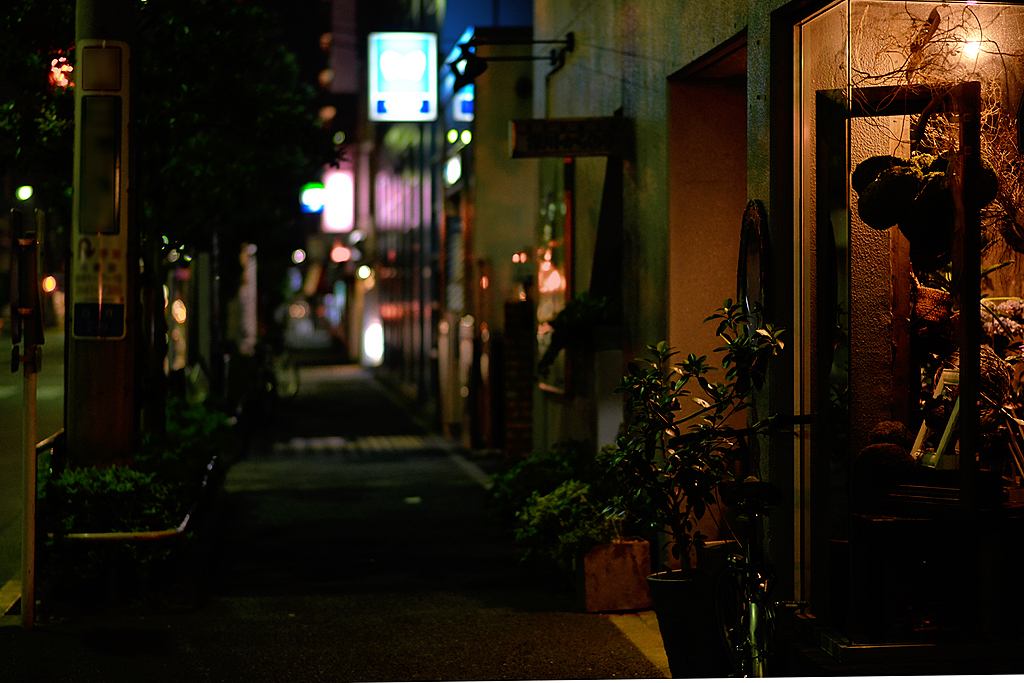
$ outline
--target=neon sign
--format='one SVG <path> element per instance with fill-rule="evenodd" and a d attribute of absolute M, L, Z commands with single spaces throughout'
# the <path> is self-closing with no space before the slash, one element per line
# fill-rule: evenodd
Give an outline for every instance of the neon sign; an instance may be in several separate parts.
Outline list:
<path fill-rule="evenodd" d="M 434 121 L 437 116 L 437 60 L 436 35 L 431 33 L 387 32 L 383 33 L 371 33 L 369 37 L 369 117 L 375 121 Z"/>

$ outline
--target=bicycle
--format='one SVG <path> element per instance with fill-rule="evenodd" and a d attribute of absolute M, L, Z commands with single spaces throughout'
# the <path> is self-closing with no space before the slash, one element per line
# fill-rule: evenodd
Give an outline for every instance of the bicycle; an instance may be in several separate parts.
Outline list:
<path fill-rule="evenodd" d="M 770 600 L 775 576 L 772 567 L 764 558 L 760 541 L 762 520 L 768 509 L 782 502 L 782 490 L 776 485 L 749 476 L 746 480 L 727 489 L 722 494 L 722 502 L 741 511 L 739 519 L 746 518 L 747 530 L 742 553 L 730 556 L 715 585 L 715 602 L 718 619 L 732 668 L 737 677 L 764 677 L 769 674 L 775 627 L 775 608 L 780 604 Z"/>

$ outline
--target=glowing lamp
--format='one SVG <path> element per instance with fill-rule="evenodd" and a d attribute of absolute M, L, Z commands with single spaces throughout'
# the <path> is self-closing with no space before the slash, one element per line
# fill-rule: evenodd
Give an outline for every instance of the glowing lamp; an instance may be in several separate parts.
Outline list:
<path fill-rule="evenodd" d="M 22 201 L 26 201 L 33 196 L 34 190 L 32 186 L 28 185 L 23 185 L 25 186 L 18 187 L 15 194 L 17 198 Z"/>
<path fill-rule="evenodd" d="M 45 293 L 51 293 L 56 290 L 57 284 L 56 279 L 52 276 L 46 276 L 42 281 L 41 285 L 42 289 Z"/>

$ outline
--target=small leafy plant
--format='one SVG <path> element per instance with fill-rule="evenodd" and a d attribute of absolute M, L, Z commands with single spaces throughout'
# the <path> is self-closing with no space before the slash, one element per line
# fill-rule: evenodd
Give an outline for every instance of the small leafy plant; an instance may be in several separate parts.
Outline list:
<path fill-rule="evenodd" d="M 616 392 L 624 394 L 628 420 L 612 457 L 610 470 L 630 493 L 623 502 L 628 512 L 655 530 L 668 530 L 672 543 L 672 553 L 686 569 L 691 566 L 691 551 L 702 547 L 706 537 L 695 527 L 710 505 L 715 503 L 717 486 L 731 478 L 729 467 L 742 438 L 768 432 L 772 422 L 770 417 L 739 428 L 733 426 L 736 416 L 744 413 L 754 392 L 764 385 L 770 360 L 782 349 L 781 329 L 759 324 L 759 310 L 747 314 L 742 305 L 729 299 L 704 322 L 718 321 L 717 335 L 724 343 L 714 351 L 723 353 L 721 365 L 725 381 L 712 382 L 707 357 L 689 354 L 679 366 L 671 363 L 678 354 L 663 341 L 648 347 L 649 357 L 631 363 Z"/>
<path fill-rule="evenodd" d="M 577 480 L 567 480 L 548 494 L 533 493 L 524 508 L 517 514 L 518 524 L 515 534 L 516 540 L 523 550 L 523 559 L 537 556 L 550 560 L 563 569 L 571 569 L 576 558 L 594 546 L 611 543 L 620 538 L 621 514 L 613 503 L 609 504 L 593 493 L 591 485 Z"/>
<path fill-rule="evenodd" d="M 587 483 L 594 483 L 605 478 L 605 468 L 595 457 L 589 444 L 580 440 L 569 439 L 553 444 L 546 453 L 534 453 L 510 466 L 506 471 L 496 474 L 492 478 L 492 511 L 502 525 L 514 525 L 518 514 L 535 493 L 542 495 L 550 493 L 567 480 L 574 479 Z"/>
<path fill-rule="evenodd" d="M 226 414 L 184 401 L 172 400 L 168 403 L 166 433 L 161 439 L 144 437 L 131 467 L 62 469 L 46 452 L 39 459 L 37 502 L 38 562 L 42 596 L 59 599 L 93 591 L 87 586 L 100 580 L 111 567 L 118 566 L 143 580 L 150 565 L 169 558 L 172 546 L 165 542 L 132 541 L 95 543 L 68 539 L 67 534 L 89 533 L 159 531 L 177 528 L 198 500 L 212 460 L 227 451 L 235 435 Z"/>

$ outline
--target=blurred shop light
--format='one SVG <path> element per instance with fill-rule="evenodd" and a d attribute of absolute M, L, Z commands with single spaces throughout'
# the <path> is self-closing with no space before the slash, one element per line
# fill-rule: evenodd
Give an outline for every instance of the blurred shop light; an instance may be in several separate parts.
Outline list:
<path fill-rule="evenodd" d="M 452 144 L 456 143 L 458 140 L 459 134 L 456 129 L 450 129 L 447 134 L 447 141 Z"/>
<path fill-rule="evenodd" d="M 298 292 L 302 286 L 302 275 L 299 269 L 294 267 L 292 267 L 287 270 L 288 284 L 289 289 L 293 292 Z"/>
<path fill-rule="evenodd" d="M 331 105 L 326 105 L 328 106 L 321 107 L 318 112 L 318 117 L 324 125 L 330 124 L 337 115 L 337 108 Z"/>
<path fill-rule="evenodd" d="M 454 185 L 461 178 L 462 170 L 461 155 L 457 155 L 448 160 L 445 166 L 444 173 L 445 182 L 449 185 Z"/>
<path fill-rule="evenodd" d="M 452 100 L 452 116 L 455 121 L 466 122 L 472 121 L 474 117 L 474 110 L 475 88 L 473 84 L 470 84 L 457 91 Z"/>
<path fill-rule="evenodd" d="M 352 253 L 350 249 L 340 244 L 335 244 L 331 251 L 331 260 L 336 263 L 344 263 L 352 259 Z"/>
<path fill-rule="evenodd" d="M 370 266 L 364 264 L 359 267 L 357 271 L 357 274 L 360 279 L 365 280 L 371 276 L 372 272 Z"/>
<path fill-rule="evenodd" d="M 347 137 L 345 131 L 337 131 L 334 135 L 332 139 L 335 145 L 341 145 L 345 143 Z"/>
<path fill-rule="evenodd" d="M 57 284 L 56 279 L 52 276 L 46 276 L 42 281 L 41 285 L 42 289 L 45 293 L 51 293 L 56 290 Z"/>
<path fill-rule="evenodd" d="M 17 200 L 26 201 L 32 197 L 34 192 L 33 187 L 29 185 L 25 185 L 17 188 L 16 193 Z"/>
<path fill-rule="evenodd" d="M 352 230 L 354 223 L 354 206 L 355 202 L 353 174 L 352 169 L 342 169 L 327 172 L 324 176 L 325 199 L 323 207 L 323 231 L 328 232 L 346 232 Z"/>
<path fill-rule="evenodd" d="M 184 324 L 187 318 L 187 311 L 184 302 L 180 299 L 176 299 L 173 303 L 171 307 L 172 318 L 179 324 Z"/>
<path fill-rule="evenodd" d="M 304 185 L 300 192 L 300 199 L 303 213 L 316 213 L 321 212 L 324 208 L 326 197 L 326 191 L 323 183 L 317 182 L 312 182 Z"/>
<path fill-rule="evenodd" d="M 472 135 L 471 131 L 467 129 L 468 130 L 463 130 L 460 136 L 460 140 L 461 140 L 463 144 L 469 144 L 472 139 Z"/>
<path fill-rule="evenodd" d="M 539 291 L 543 293 L 551 293 L 559 291 L 564 288 L 564 281 L 558 269 L 554 267 L 551 261 L 545 260 L 540 267 L 540 274 L 538 284 Z"/>
<path fill-rule="evenodd" d="M 305 251 L 301 249 L 296 249 L 292 254 L 292 262 L 295 264 L 300 264 L 305 261 L 306 257 Z"/>
<path fill-rule="evenodd" d="M 384 339 L 383 328 L 379 322 L 374 322 L 368 325 L 364 333 L 363 347 L 364 355 L 364 360 L 367 365 L 376 366 L 380 365 L 383 359 L 384 353 Z"/>

